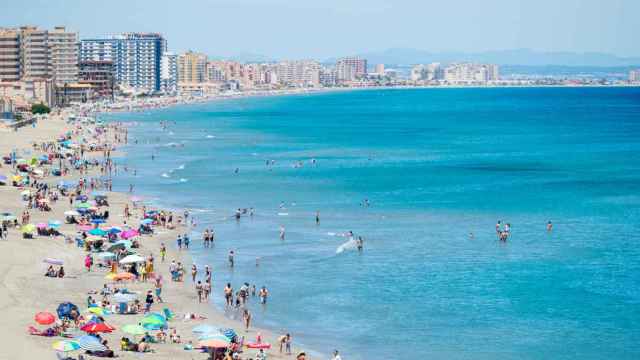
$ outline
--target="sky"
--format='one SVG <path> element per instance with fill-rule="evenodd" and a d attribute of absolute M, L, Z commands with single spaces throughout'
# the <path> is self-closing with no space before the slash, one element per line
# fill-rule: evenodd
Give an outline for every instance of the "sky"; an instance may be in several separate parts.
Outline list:
<path fill-rule="evenodd" d="M 169 50 L 178 52 L 189 50 L 199 51 L 214 56 L 231 56 L 239 54 L 260 54 L 272 58 L 310 58 L 319 59 L 384 50 L 390 48 L 409 48 L 438 52 L 451 51 L 476 52 L 525 48 L 542 51 L 601 52 L 627 57 L 640 56 L 640 0 L 348 0 L 48 0 L 0 0 L 0 28 L 29 24 L 47 28 L 62 24 L 79 33 L 81 38 L 97 37 L 124 32 L 160 32 L 167 38 Z"/>

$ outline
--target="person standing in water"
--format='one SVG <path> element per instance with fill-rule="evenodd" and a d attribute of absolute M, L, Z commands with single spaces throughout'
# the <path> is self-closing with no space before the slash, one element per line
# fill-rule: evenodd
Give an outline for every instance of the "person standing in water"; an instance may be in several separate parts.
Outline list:
<path fill-rule="evenodd" d="M 319 211 L 316 211 L 316 214 L 315 219 L 316 225 L 319 225 L 320 221 L 320 216 Z"/>
<path fill-rule="evenodd" d="M 234 255 L 235 255 L 233 250 L 230 250 L 228 257 L 228 261 L 231 268 L 235 267 L 234 266 Z"/>
<path fill-rule="evenodd" d="M 553 229 L 553 225 L 551 221 L 552 220 L 549 220 L 546 227 L 547 231 L 547 232 L 551 232 Z"/>
<path fill-rule="evenodd" d="M 285 227 L 281 225 L 280 228 L 280 236 L 279 234 L 280 240 L 284 241 L 285 239 Z"/>
<path fill-rule="evenodd" d="M 358 252 L 362 253 L 363 251 L 363 243 L 364 241 L 362 237 L 360 236 L 359 236 L 356 243 Z"/>

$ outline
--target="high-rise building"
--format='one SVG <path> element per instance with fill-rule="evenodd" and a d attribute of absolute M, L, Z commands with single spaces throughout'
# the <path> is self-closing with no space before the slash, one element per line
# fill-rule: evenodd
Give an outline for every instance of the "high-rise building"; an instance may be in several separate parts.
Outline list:
<path fill-rule="evenodd" d="M 319 76 L 319 82 L 324 86 L 332 86 L 336 85 L 337 80 L 336 77 L 336 70 L 332 68 L 326 68 L 324 67 L 320 69 Z"/>
<path fill-rule="evenodd" d="M 19 31 L 15 29 L 0 29 L 0 81 L 18 81 L 20 78 L 20 40 Z"/>
<path fill-rule="evenodd" d="M 77 81 L 78 77 L 78 65 L 77 34 L 66 31 L 65 27 L 56 27 L 50 31 L 31 26 L 25 26 L 18 28 L 0 30 L 0 81 L 16 81 L 22 79 L 52 79 L 57 86 Z"/>
<path fill-rule="evenodd" d="M 206 65 L 207 63 L 207 57 L 205 54 L 190 52 L 179 55 L 177 61 L 178 83 L 201 83 L 206 81 L 207 77 Z"/>
<path fill-rule="evenodd" d="M 439 63 L 433 63 L 429 64 L 420 64 L 412 66 L 410 77 L 411 81 L 429 81 L 440 80 L 444 79 L 444 70 Z"/>
<path fill-rule="evenodd" d="M 93 93 L 98 97 L 108 98 L 113 96 L 113 94 L 115 83 L 114 74 L 115 74 L 113 62 L 109 61 L 89 61 L 80 63 L 79 83 L 91 85 L 93 88 Z"/>
<path fill-rule="evenodd" d="M 346 57 L 338 60 L 336 64 L 336 76 L 338 81 L 351 81 L 365 77 L 367 73 L 367 60 L 357 57 Z"/>
<path fill-rule="evenodd" d="M 125 33 L 115 37 L 100 39 L 81 39 L 80 56 L 81 61 L 112 61 L 114 65 L 116 82 L 121 85 L 148 91 L 159 91 L 161 83 L 160 79 L 161 63 L 162 56 L 166 50 L 166 40 L 159 33 Z"/>
<path fill-rule="evenodd" d="M 212 61 L 207 63 L 207 77 L 208 81 L 218 83 L 223 83 L 226 79 L 225 73 L 224 72 L 224 68 L 219 64 L 221 63 L 217 62 Z"/>
<path fill-rule="evenodd" d="M 376 64 L 375 69 L 375 73 L 379 75 L 380 76 L 384 76 L 385 72 L 385 64 Z"/>
<path fill-rule="evenodd" d="M 170 52 L 165 52 L 162 57 L 161 62 L 161 91 L 165 93 L 174 93 L 177 91 L 178 71 L 178 55 L 174 53 Z"/>
<path fill-rule="evenodd" d="M 56 27 L 48 33 L 48 37 L 50 56 L 50 62 L 52 77 L 56 85 L 63 85 L 68 83 L 77 82 L 79 73 L 78 58 L 78 34 L 66 31 L 65 27 Z"/>
<path fill-rule="evenodd" d="M 320 76 L 320 66 L 317 62 L 309 60 L 303 60 L 299 61 L 285 61 L 278 63 L 274 70 L 280 83 L 284 85 L 295 86 L 318 86 L 320 83 L 319 74 Z"/>
<path fill-rule="evenodd" d="M 635 69 L 637 70 L 631 70 L 629 73 L 629 81 L 634 83 L 636 82 L 640 82 L 640 69 Z"/>

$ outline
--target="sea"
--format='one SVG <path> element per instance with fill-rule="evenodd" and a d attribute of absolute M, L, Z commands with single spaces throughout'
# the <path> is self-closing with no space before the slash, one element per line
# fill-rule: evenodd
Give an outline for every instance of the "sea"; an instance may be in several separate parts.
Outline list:
<path fill-rule="evenodd" d="M 473 88 L 356 90 L 280 96 L 227 99 L 142 112 L 102 115 L 103 119 L 130 123 L 127 156 L 116 161 L 130 170 L 114 180 L 114 190 L 129 191 L 129 185 L 150 204 L 176 209 L 189 209 L 196 222 L 190 251 L 197 266 L 211 265 L 214 271 L 212 306 L 223 309 L 222 287 L 229 281 L 237 290 L 243 282 L 267 287 L 271 295 L 265 307 L 251 299 L 254 324 L 282 334 L 291 333 L 295 346 L 325 357 L 336 349 L 348 360 L 410 359 L 640 359 L 640 88 L 605 88 Z M 204 228 L 215 228 L 215 247 L 203 248 L 200 235 Z M 496 222 L 511 225 L 507 242 L 497 240 Z M 348 231 L 363 238 L 363 252 L 358 252 L 348 241 Z M 238 220 L 233 217 L 237 209 L 255 209 Z M 228 251 L 235 251 L 235 267 L 228 267 Z"/>

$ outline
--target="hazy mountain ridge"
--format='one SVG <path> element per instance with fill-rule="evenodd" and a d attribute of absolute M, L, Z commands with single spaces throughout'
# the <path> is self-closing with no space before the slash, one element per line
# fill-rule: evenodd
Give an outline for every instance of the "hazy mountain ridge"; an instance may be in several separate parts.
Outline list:
<path fill-rule="evenodd" d="M 370 64 L 410 64 L 439 62 L 443 63 L 460 62 L 468 62 L 491 63 L 506 65 L 544 66 L 550 65 L 567 66 L 640 66 L 640 57 L 621 57 L 610 54 L 595 52 L 578 53 L 570 52 L 545 52 L 528 49 L 500 50 L 474 53 L 456 52 L 431 52 L 424 50 L 405 48 L 394 48 L 381 51 L 362 53 L 357 55 L 367 59 Z M 325 61 L 329 63 L 335 62 L 336 58 L 332 58 Z"/>

